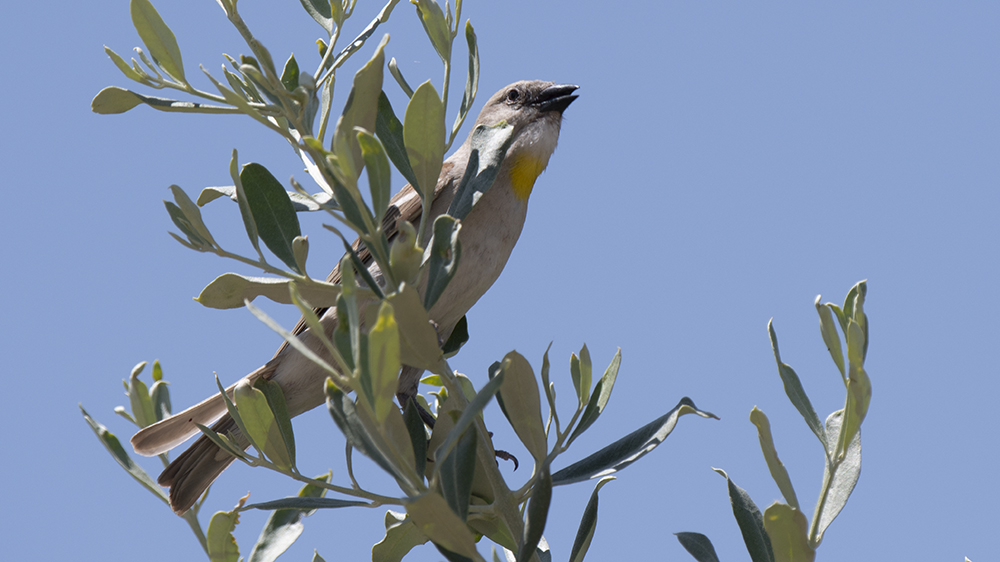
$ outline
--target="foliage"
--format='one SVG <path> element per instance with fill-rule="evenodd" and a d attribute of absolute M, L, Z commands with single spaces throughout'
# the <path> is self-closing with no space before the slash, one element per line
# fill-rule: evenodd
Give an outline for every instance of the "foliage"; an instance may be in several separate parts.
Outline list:
<path fill-rule="evenodd" d="M 583 560 L 597 526 L 597 492 L 617 472 L 659 446 L 684 414 L 715 417 L 684 397 L 672 411 L 578 462 L 554 471 L 559 456 L 600 417 L 610 398 L 620 365 L 619 351 L 595 385 L 587 346 L 571 358 L 570 375 L 577 400 L 568 422 L 558 416 L 547 351 L 540 372 L 546 406 L 544 417 L 536 373 L 525 358 L 513 350 L 489 369 L 489 381 L 477 390 L 469 379 L 450 368 L 448 359 L 467 337 L 463 327 L 442 345 L 427 313 L 461 265 L 458 230 L 480 195 L 489 189 L 509 147 L 510 128 L 478 129 L 473 137 L 476 174 L 465 175 L 447 215 L 432 217 L 422 212 L 419 225 L 401 224 L 401 235 L 391 240 L 384 223 L 391 192 L 390 162 L 415 189 L 427 210 L 448 148 L 452 145 L 476 99 L 479 71 L 477 40 L 471 23 L 460 26 L 462 0 L 442 6 L 432 0 L 413 0 L 416 14 L 444 68 L 440 93 L 428 80 L 412 89 L 394 59 L 385 61 L 389 36 L 384 36 L 355 75 L 341 113 L 331 129 L 336 71 L 364 46 L 400 1 L 389 0 L 362 32 L 343 49 L 335 50 L 345 21 L 354 14 L 354 0 L 301 0 L 302 6 L 325 32 L 318 42 L 321 62 L 311 74 L 291 55 L 280 69 L 269 50 L 255 37 L 237 9 L 237 0 L 217 0 L 229 21 L 241 35 L 252 54 L 228 59 L 220 81 L 204 70 L 217 93 L 200 90 L 190 83 L 176 37 L 148 0 L 131 0 L 132 21 L 145 46 L 129 64 L 110 48 L 105 51 L 126 77 L 148 88 L 180 91 L 199 102 L 154 97 L 117 87 L 104 88 L 91 103 L 95 113 L 122 113 L 142 104 L 166 112 L 246 115 L 283 138 L 300 158 L 318 190 L 310 194 L 293 177 L 290 191 L 261 163 L 240 164 L 236 149 L 228 165 L 233 185 L 204 189 L 195 201 L 176 185 L 165 208 L 178 232 L 170 234 L 187 248 L 250 264 L 271 278 L 225 273 L 207 285 L 196 300 L 209 308 L 245 307 L 326 371 L 326 407 L 348 443 L 346 463 L 350 483 L 332 484 L 330 475 L 306 478 L 297 465 L 295 438 L 281 388 L 275 383 L 241 381 L 230 399 L 219 385 L 229 412 L 252 448 L 246 451 L 228 436 L 199 425 L 208 438 L 244 463 L 277 471 L 305 484 L 298 496 L 250 505 L 242 497 L 232 510 L 216 512 L 204 531 L 196 518 L 205 496 L 184 516 L 211 560 L 238 560 L 241 552 L 232 535 L 243 510 L 273 510 L 249 560 L 274 560 L 301 534 L 302 518 L 317 509 L 396 506 L 386 514 L 386 535 L 373 549 L 373 560 L 399 560 L 416 545 L 431 541 L 449 560 L 483 559 L 475 544 L 484 535 L 519 560 L 551 559 L 543 534 L 554 487 L 599 477 L 571 551 L 572 560 Z M 497 469 L 496 452 L 480 412 L 495 398 L 512 429 L 533 457 L 532 477 L 518 490 L 510 490 Z M 342 239 L 347 252 L 339 264 L 342 283 L 312 279 L 307 273 L 309 243 L 297 219 L 297 212 L 325 212 L 337 225 L 324 225 Z M 138 379 L 144 364 L 138 365 L 125 385 L 131 410 L 115 410 L 141 429 L 170 414 L 169 394 L 157 362 L 152 389 Z M 222 248 L 203 219 L 199 208 L 224 196 L 235 202 L 254 253 L 250 257 Z M 431 371 L 425 382 L 437 386 L 433 407 L 421 396 L 421 405 L 437 414 L 430 436 L 411 401 L 402 412 L 392 402 L 402 364 Z M 332 359 L 324 360 L 250 302 L 260 296 L 297 307 Z M 113 434 L 84 412 L 85 419 L 121 466 L 162 501 L 165 494 L 130 457 Z M 375 492 L 360 488 L 352 472 L 353 451 L 366 455 L 397 481 L 400 492 Z M 468 47 L 468 70 L 462 100 L 450 127 L 447 118 L 454 40 L 463 33 Z M 382 89 L 385 67 L 409 99 L 401 122 Z M 341 324 L 328 339 L 319 328 L 319 310 L 337 308 Z M 414 288 L 414 279 L 427 278 L 423 296 Z M 351 231 L 359 241 L 349 246 L 340 229 Z M 363 265 L 362 250 L 374 261 L 371 269 Z M 363 170 L 367 173 L 368 194 L 361 193 Z"/>
<path fill-rule="evenodd" d="M 754 406 L 749 420 L 757 427 L 760 444 L 767 466 L 786 502 L 773 502 L 762 514 L 747 492 L 735 484 L 723 470 L 715 470 L 726 479 L 732 508 L 752 560 L 756 562 L 813 561 L 826 529 L 843 509 L 859 478 L 861 467 L 861 425 L 867 413 L 871 398 L 871 382 L 864 368 L 868 345 L 868 320 L 864 310 L 868 283 L 861 281 L 850 290 L 842 307 L 829 303 L 821 304 L 817 295 L 815 306 L 819 315 L 821 336 L 839 372 L 846 391 L 845 407 L 832 413 L 821 424 L 795 371 L 781 360 L 773 321 L 767 325 L 779 373 L 787 396 L 822 446 L 824 455 L 824 471 L 818 499 L 810 524 L 802 511 L 790 478 L 778 456 L 767 416 Z M 717 562 L 718 558 L 709 538 L 699 533 L 678 533 L 678 540 L 698 562 Z M 838 326 L 846 341 L 846 363 Z"/>

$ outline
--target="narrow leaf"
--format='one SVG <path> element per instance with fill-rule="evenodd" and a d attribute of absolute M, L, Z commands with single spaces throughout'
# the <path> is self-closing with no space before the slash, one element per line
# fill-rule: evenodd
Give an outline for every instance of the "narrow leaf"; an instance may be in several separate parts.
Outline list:
<path fill-rule="evenodd" d="M 511 351 L 506 355 L 501 363 L 505 381 L 500 391 L 508 420 L 520 440 L 538 463 L 545 459 L 548 451 L 544 425 L 541 415 L 540 400 L 537 380 L 529 363 L 524 357 L 515 351 Z"/>
<path fill-rule="evenodd" d="M 283 392 L 279 384 L 275 381 L 262 379 L 255 383 L 255 388 L 259 390 L 264 394 L 269 408 L 274 417 L 275 424 L 288 455 L 291 467 L 296 467 L 296 455 L 294 434 L 289 413 Z"/>
<path fill-rule="evenodd" d="M 424 423 L 421 418 L 416 401 L 415 403 L 412 397 L 404 405 L 403 416 L 409 436 L 415 459 L 415 472 L 419 475 L 424 475 L 427 461 L 427 454 L 428 438 Z"/>
<path fill-rule="evenodd" d="M 260 237 L 268 248 L 283 262 L 294 271 L 301 274 L 295 261 L 292 242 L 301 232 L 297 217 L 288 195 L 276 178 L 262 164 L 250 163 L 244 166 L 239 176 L 246 194 L 248 203 Z"/>
<path fill-rule="evenodd" d="M 819 317 L 819 323 L 822 337 L 831 356 L 840 371 L 842 378 L 846 379 L 846 374 L 842 347 L 840 337 L 831 310 L 830 305 L 820 305 L 820 296 L 818 295 L 815 300 L 814 304 L 817 310 Z"/>
<path fill-rule="evenodd" d="M 428 37 L 442 61 L 450 63 L 451 55 L 451 35 L 448 24 L 440 6 L 435 0 L 414 0 L 418 15 Z"/>
<path fill-rule="evenodd" d="M 386 211 L 391 195 L 391 171 L 388 158 L 382 145 L 370 132 L 356 129 L 358 143 L 360 147 L 365 165 L 371 194 L 373 215 L 377 221 L 381 221 Z"/>
<path fill-rule="evenodd" d="M 826 467 L 823 482 L 829 482 L 827 497 L 819 516 L 816 535 L 816 545 L 820 542 L 826 529 L 842 510 L 851 494 L 859 478 L 861 469 L 861 446 L 860 432 L 855 435 L 842 459 L 837 463 L 835 473 L 829 475 L 830 465 Z M 832 440 L 840 433 L 843 417 L 843 411 L 837 411 L 830 415 L 826 421 L 827 434 Z M 836 443 L 830 443 L 831 451 Z"/>
<path fill-rule="evenodd" d="M 657 447 L 673 430 L 680 416 L 693 413 L 704 418 L 719 418 L 713 414 L 699 410 L 689 398 L 685 397 L 674 408 L 663 416 L 587 457 L 553 474 L 553 485 L 571 484 L 592 478 L 610 475 L 623 469 Z"/>
<path fill-rule="evenodd" d="M 823 427 L 808 398 L 795 371 L 788 365 L 782 362 L 779 353 L 776 334 L 773 328 L 773 319 L 768 324 L 769 335 L 771 340 L 772 347 L 780 376 L 783 382 L 785 391 L 791 402 L 803 417 L 811 430 L 825 447 L 828 442 Z"/>
<path fill-rule="evenodd" d="M 247 505 L 244 509 L 273 510 L 282 510 L 297 511 L 302 513 L 318 509 L 328 509 L 348 507 L 367 506 L 368 502 L 353 500 L 345 500 L 333 498 L 317 497 L 304 497 L 300 495 L 296 497 L 290 497 Z"/>
<path fill-rule="evenodd" d="M 274 509 L 263 529 L 250 555 L 248 562 L 273 562 L 293 544 L 304 530 L 303 518 L 311 513 L 311 509 L 304 509 L 301 505 L 285 506 L 274 508 L 259 507 L 264 504 L 245 505 L 244 509 Z M 299 492 L 297 497 L 284 499 L 288 500 L 324 500 L 325 489 L 311 484 L 306 484 Z M 325 482 L 329 481 L 331 475 L 329 473 L 316 478 Z"/>
<path fill-rule="evenodd" d="M 403 364 L 428 370 L 438 366 L 444 354 L 438 344 L 437 335 L 415 289 L 405 284 L 398 292 L 392 295 L 387 299 L 393 308 L 399 328 L 399 337 L 401 360 Z"/>
<path fill-rule="evenodd" d="M 283 86 L 290 92 L 294 91 L 299 86 L 299 68 L 293 54 L 289 57 L 284 66 L 280 80 Z"/>
<path fill-rule="evenodd" d="M 165 503 L 169 503 L 165 492 L 139 465 L 135 464 L 120 443 L 117 437 L 104 426 L 92 418 L 86 410 L 80 405 L 81 412 L 85 420 L 103 445 L 119 465 L 129 473 L 135 480 Z"/>
<path fill-rule="evenodd" d="M 774 562 L 775 558 L 772 549 L 770 540 L 765 530 L 761 513 L 746 491 L 735 484 L 722 469 L 713 469 L 727 480 L 728 491 L 734 514 L 743 536 L 744 542 L 753 562 Z"/>
<path fill-rule="evenodd" d="M 477 435 L 475 427 L 467 427 L 461 434 L 451 452 L 438 464 L 440 492 L 454 512 L 464 521 L 468 518 L 469 505 L 476 460 Z"/>
<path fill-rule="evenodd" d="M 375 401 L 373 405 L 376 418 L 379 424 L 383 423 L 388 415 L 390 409 L 395 407 L 393 400 L 396 388 L 396 380 L 401 367 L 400 358 L 400 345 L 399 328 L 396 322 L 392 305 L 387 301 L 383 301 L 379 308 L 377 321 L 368 334 L 368 366 L 371 376 L 373 393 Z"/>
<path fill-rule="evenodd" d="M 232 533 L 239 522 L 239 510 L 247 498 L 243 497 L 234 511 L 226 512 L 220 511 L 214 514 L 209 523 L 206 533 L 206 548 L 209 559 L 213 562 L 236 562 L 240 561 L 239 548 Z"/>
<path fill-rule="evenodd" d="M 428 250 L 429 254 L 428 280 L 425 295 L 424 306 L 428 311 L 432 310 L 433 306 L 444 292 L 457 270 L 461 254 L 461 242 L 459 238 L 461 224 L 449 215 L 440 215 L 434 220 L 432 241 Z"/>
<path fill-rule="evenodd" d="M 384 91 L 379 96 L 376 124 L 376 135 L 382 143 L 391 162 L 411 186 L 417 187 L 417 181 L 406 150 L 403 132 L 403 125 L 396 116 Z"/>
<path fill-rule="evenodd" d="M 389 36 L 385 36 L 370 60 L 355 74 L 351 91 L 342 114 L 336 126 L 333 141 L 333 151 L 342 167 L 346 166 L 354 180 L 357 180 L 364 162 L 361 149 L 357 141 L 356 126 L 368 131 L 375 130 L 379 95 L 382 89 L 384 58 L 384 48 Z M 345 202 L 338 200 L 342 206 Z"/>
<path fill-rule="evenodd" d="M 252 301 L 259 296 L 263 296 L 273 301 L 284 304 L 292 304 L 288 287 L 293 281 L 283 278 L 247 277 L 233 273 L 227 273 L 218 277 L 205 287 L 195 300 L 206 307 L 220 309 L 238 308 L 244 306 L 246 301 Z M 324 308 L 334 306 L 341 291 L 340 286 L 329 283 L 315 281 L 311 283 L 298 282 L 297 286 L 300 293 L 314 306 Z"/>
<path fill-rule="evenodd" d="M 406 504 L 407 513 L 419 530 L 431 540 L 450 551 L 469 558 L 476 558 L 475 540 L 467 525 L 452 510 L 445 499 L 440 495 L 434 492 L 428 492 L 418 497 L 410 500 Z"/>
<path fill-rule="evenodd" d="M 582 562 L 588 550 L 597 527 L 598 503 L 598 493 L 603 486 L 616 478 L 608 476 L 602 479 L 597 483 L 585 509 L 571 550 L 570 558 L 570 562 Z"/>
<path fill-rule="evenodd" d="M 462 435 L 472 424 L 476 416 L 479 415 L 492 398 L 502 386 L 505 374 L 501 373 L 497 376 L 492 378 L 476 395 L 470 402 L 438 448 L 435 451 L 435 462 L 440 463 L 451 451 L 455 447 L 458 440 Z"/>
<path fill-rule="evenodd" d="M 413 186 L 420 194 L 425 208 L 429 208 L 442 166 L 445 147 L 444 109 L 440 97 L 428 80 L 418 87 L 408 103 L 404 118 L 403 139 L 408 159 L 412 167 L 416 182 Z"/>
<path fill-rule="evenodd" d="M 571 443 L 581 434 L 593 424 L 602 413 L 608 402 L 616 380 L 621 360 L 621 349 L 619 348 L 602 377 L 598 382 L 583 413 L 577 426 L 573 431 L 567 443 Z M 547 377 L 543 375 L 543 384 L 548 387 Z M 543 373 L 547 370 L 543 368 Z"/>
<path fill-rule="evenodd" d="M 148 0 L 131 0 L 130 5 L 131 17 L 135 28 L 153 59 L 165 72 L 178 82 L 185 83 L 185 78 L 181 53 L 174 35 L 153 6 Z"/>
<path fill-rule="evenodd" d="M 467 41 L 469 56 L 469 66 L 465 89 L 458 114 L 452 128 L 452 135 L 455 136 L 460 129 L 471 108 L 476 96 L 478 90 L 479 70 L 479 55 L 476 36 L 471 22 L 467 21 L 465 28 L 465 33 Z"/>
<path fill-rule="evenodd" d="M 799 505 L 788 473 L 778 456 L 774 444 L 768 418 L 762 411 L 754 407 L 750 414 L 750 420 L 757 428 L 760 445 L 771 475 L 788 504 L 799 510 Z"/>
<path fill-rule="evenodd" d="M 526 517 L 522 542 L 518 552 L 517 559 L 521 561 L 528 561 L 538 546 L 545 526 L 552 497 L 552 478 L 547 465 L 542 463 L 529 501 L 526 510 Z"/>
<path fill-rule="evenodd" d="M 386 533 L 382 540 L 372 547 L 372 562 L 400 562 L 406 554 L 415 547 L 425 543 L 429 540 L 404 513 L 398 513 L 388 510 L 385 516 L 385 523 Z"/>
<path fill-rule="evenodd" d="M 804 514 L 797 509 L 786 504 L 775 502 L 764 511 L 763 524 L 771 543 L 775 562 L 814 562 L 816 551 L 809 545 L 808 536 L 808 523 Z"/>
<path fill-rule="evenodd" d="M 688 532 L 675 533 L 675 534 L 682 546 L 699 562 L 719 562 L 719 559 L 711 542 L 708 537 L 700 533 Z"/>
<path fill-rule="evenodd" d="M 331 4 L 330 0 L 299 0 L 303 7 L 312 18 L 326 30 L 328 36 L 333 34 L 333 20 L 331 16 Z M 338 4 L 340 0 L 332 0 Z"/>

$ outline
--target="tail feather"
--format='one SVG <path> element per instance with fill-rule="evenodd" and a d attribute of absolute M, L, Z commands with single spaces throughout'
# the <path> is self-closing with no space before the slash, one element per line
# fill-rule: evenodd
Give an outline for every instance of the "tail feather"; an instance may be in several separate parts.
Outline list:
<path fill-rule="evenodd" d="M 148 456 L 154 456 L 171 450 L 199 432 L 195 424 L 208 425 L 221 417 L 226 411 L 226 406 L 220 394 L 215 394 L 200 403 L 184 411 L 142 429 L 131 438 L 131 443 L 137 454 Z M 231 394 L 233 386 L 226 390 Z"/>
<path fill-rule="evenodd" d="M 160 485 L 170 487 L 169 496 L 170 507 L 178 515 L 182 515 L 189 510 L 215 480 L 236 458 L 222 450 L 203 434 L 195 443 L 170 463 L 157 479 Z M 248 446 L 232 418 L 226 415 L 211 427 L 218 433 L 235 435 L 240 445 Z"/>

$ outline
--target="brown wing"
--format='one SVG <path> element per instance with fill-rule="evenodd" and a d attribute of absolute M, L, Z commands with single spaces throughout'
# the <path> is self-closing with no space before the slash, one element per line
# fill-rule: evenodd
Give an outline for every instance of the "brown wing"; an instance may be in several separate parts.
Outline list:
<path fill-rule="evenodd" d="M 408 221 L 415 225 L 419 223 L 422 211 L 420 199 L 408 183 L 392 198 L 382 221 L 382 228 L 390 244 L 394 241 L 399 229 L 399 222 L 403 220 Z M 357 238 L 351 245 L 366 268 L 370 265 L 373 260 L 368 248 Z M 341 278 L 338 261 L 326 279 L 328 283 L 340 284 Z M 307 329 L 306 322 L 301 317 L 293 330 L 294 335 L 299 335 Z M 451 183 L 439 180 L 434 193 L 435 198 Z M 445 161 L 439 178 L 444 178 L 455 164 Z M 319 318 L 327 311 L 329 307 L 314 308 L 315 313 Z M 275 354 L 275 358 L 288 347 L 288 342 L 283 342 Z"/>

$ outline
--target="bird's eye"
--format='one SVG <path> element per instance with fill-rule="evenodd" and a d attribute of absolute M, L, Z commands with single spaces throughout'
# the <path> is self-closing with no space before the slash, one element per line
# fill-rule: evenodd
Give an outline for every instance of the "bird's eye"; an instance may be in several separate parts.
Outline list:
<path fill-rule="evenodd" d="M 517 103 L 520 99 L 520 92 L 516 89 L 511 88 L 506 94 L 506 101 L 509 103 Z"/>

